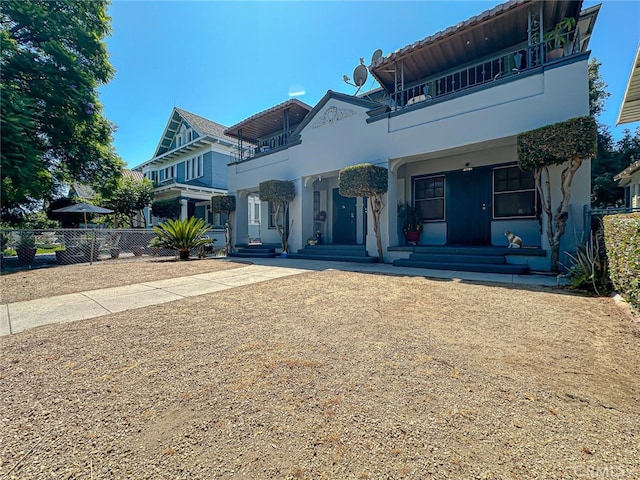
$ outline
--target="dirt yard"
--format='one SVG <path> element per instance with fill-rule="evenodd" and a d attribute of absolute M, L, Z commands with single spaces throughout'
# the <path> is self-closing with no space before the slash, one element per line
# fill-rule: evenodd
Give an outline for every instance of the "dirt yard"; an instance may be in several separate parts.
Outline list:
<path fill-rule="evenodd" d="M 304 274 L 79 322 L 47 326 L 0 339 L 0 478 L 23 479 L 507 479 L 640 478 L 640 325 L 608 298 L 592 298 L 554 289 L 522 288 L 326 270 Z M 22 298 L 17 285 L 29 285 L 39 295 L 96 288 L 96 282 L 129 284 L 146 275 L 181 274 L 187 269 L 238 268 L 243 264 L 209 260 L 167 264 L 131 264 L 101 273 L 96 281 L 96 267 L 63 267 L 2 276 L 3 302 Z"/>

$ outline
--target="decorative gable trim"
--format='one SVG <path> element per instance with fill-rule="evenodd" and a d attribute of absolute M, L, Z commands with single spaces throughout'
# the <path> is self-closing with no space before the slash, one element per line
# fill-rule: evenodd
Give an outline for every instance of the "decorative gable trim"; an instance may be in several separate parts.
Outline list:
<path fill-rule="evenodd" d="M 378 108 L 381 105 L 379 103 L 340 93 L 329 90 L 309 113 L 292 134 L 292 136 L 298 135 L 307 125 L 311 124 L 312 128 L 317 128 L 321 126 L 334 123 L 338 121 L 356 114 L 355 110 L 347 108 L 330 107 L 325 110 L 321 117 L 318 117 L 330 99 L 335 99 L 341 102 L 368 109 Z"/>
<path fill-rule="evenodd" d="M 321 127 L 325 125 L 330 125 L 341 120 L 352 116 L 356 114 L 355 110 L 346 108 L 340 108 L 334 106 L 327 108 L 322 116 L 319 120 L 312 124 L 312 128 L 317 128 Z"/>

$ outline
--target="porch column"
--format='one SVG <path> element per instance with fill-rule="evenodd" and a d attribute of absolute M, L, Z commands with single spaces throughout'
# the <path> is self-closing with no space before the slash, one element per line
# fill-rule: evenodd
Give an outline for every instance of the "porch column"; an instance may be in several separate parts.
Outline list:
<path fill-rule="evenodd" d="M 398 219 L 398 196 L 400 192 L 404 196 L 399 190 L 401 186 L 403 191 L 403 180 L 399 180 L 397 169 L 392 170 L 390 167 L 388 172 L 388 188 L 386 204 L 382 217 L 384 217 L 386 211 L 386 221 L 381 220 L 381 224 L 385 226 L 383 232 L 382 242 L 385 249 L 389 246 L 396 246 L 400 244 L 397 225 Z M 385 233 L 387 238 L 385 239 Z"/>
<path fill-rule="evenodd" d="M 248 230 L 248 193 L 241 191 L 235 193 L 236 197 L 236 209 L 232 217 L 232 245 L 243 244 L 248 243 L 249 239 Z"/>
<path fill-rule="evenodd" d="M 180 217 L 181 220 L 184 220 L 188 218 L 188 200 L 186 199 L 180 199 L 181 210 Z"/>
<path fill-rule="evenodd" d="M 302 179 L 300 192 L 300 202 L 302 211 L 300 241 L 300 248 L 304 247 L 308 238 L 315 237 L 315 228 L 314 205 L 314 184 L 318 177 L 316 174 Z"/>

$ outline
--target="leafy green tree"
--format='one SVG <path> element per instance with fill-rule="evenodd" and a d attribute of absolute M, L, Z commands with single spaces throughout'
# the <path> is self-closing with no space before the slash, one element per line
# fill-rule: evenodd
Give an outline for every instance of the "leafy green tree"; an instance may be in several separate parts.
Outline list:
<path fill-rule="evenodd" d="M 143 214 L 143 209 L 151 204 L 153 197 L 153 182 L 146 178 L 139 180 L 129 177 L 124 177 L 121 180 L 116 191 L 106 202 L 106 207 L 114 210 L 114 216 L 122 216 L 132 229 L 137 226 L 146 227 L 146 219 Z M 143 225 L 135 225 L 135 220 L 142 218 Z"/>
<path fill-rule="evenodd" d="M 179 251 L 179 259 L 184 260 L 189 259 L 191 250 L 211 243 L 215 240 L 204 236 L 211 230 L 210 226 L 206 224 L 204 220 L 194 217 L 183 220 L 177 220 L 169 219 L 165 222 L 153 227 L 154 231 L 157 235 L 158 240 L 153 242 L 157 246 L 170 248 Z"/>
<path fill-rule="evenodd" d="M 105 193 L 114 187 L 123 165 L 112 145 L 113 125 L 104 117 L 96 89 L 110 80 L 114 71 L 109 61 L 104 38 L 110 31 L 107 0 L 79 1 L 3 0 L 0 12 L 0 98 L 2 113 L 1 120 L 1 192 L 2 214 L 27 210 L 52 196 L 56 186 L 73 180 L 88 184 Z"/>
<path fill-rule="evenodd" d="M 616 207 L 622 205 L 624 198 L 624 190 L 618 186 L 618 182 L 614 180 L 615 175 L 630 165 L 634 158 L 640 158 L 640 129 L 636 129 L 633 135 L 629 130 L 625 130 L 623 138 L 616 143 L 612 136 L 609 127 L 597 121 L 598 132 L 597 147 L 597 153 L 591 164 L 591 187 L 592 193 L 591 206 L 595 208 Z M 605 100 L 611 95 L 606 91 L 607 86 L 600 73 L 601 62 L 594 58 L 588 64 L 589 92 L 589 106 L 590 114 L 596 118 L 604 111 Z"/>

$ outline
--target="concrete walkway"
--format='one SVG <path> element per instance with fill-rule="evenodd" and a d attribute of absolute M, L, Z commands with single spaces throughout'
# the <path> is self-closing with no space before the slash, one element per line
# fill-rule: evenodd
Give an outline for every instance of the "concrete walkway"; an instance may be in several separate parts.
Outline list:
<path fill-rule="evenodd" d="M 48 324 L 71 322 L 191 297 L 312 271 L 329 270 L 339 270 L 405 276 L 417 276 L 475 282 L 548 286 L 553 287 L 559 285 L 556 276 L 535 275 L 485 274 L 481 273 L 396 267 L 389 264 L 363 264 L 274 258 L 270 259 L 251 259 L 251 264 L 235 269 L 102 289 L 0 305 L 0 336 L 14 334 L 32 328 Z"/>

